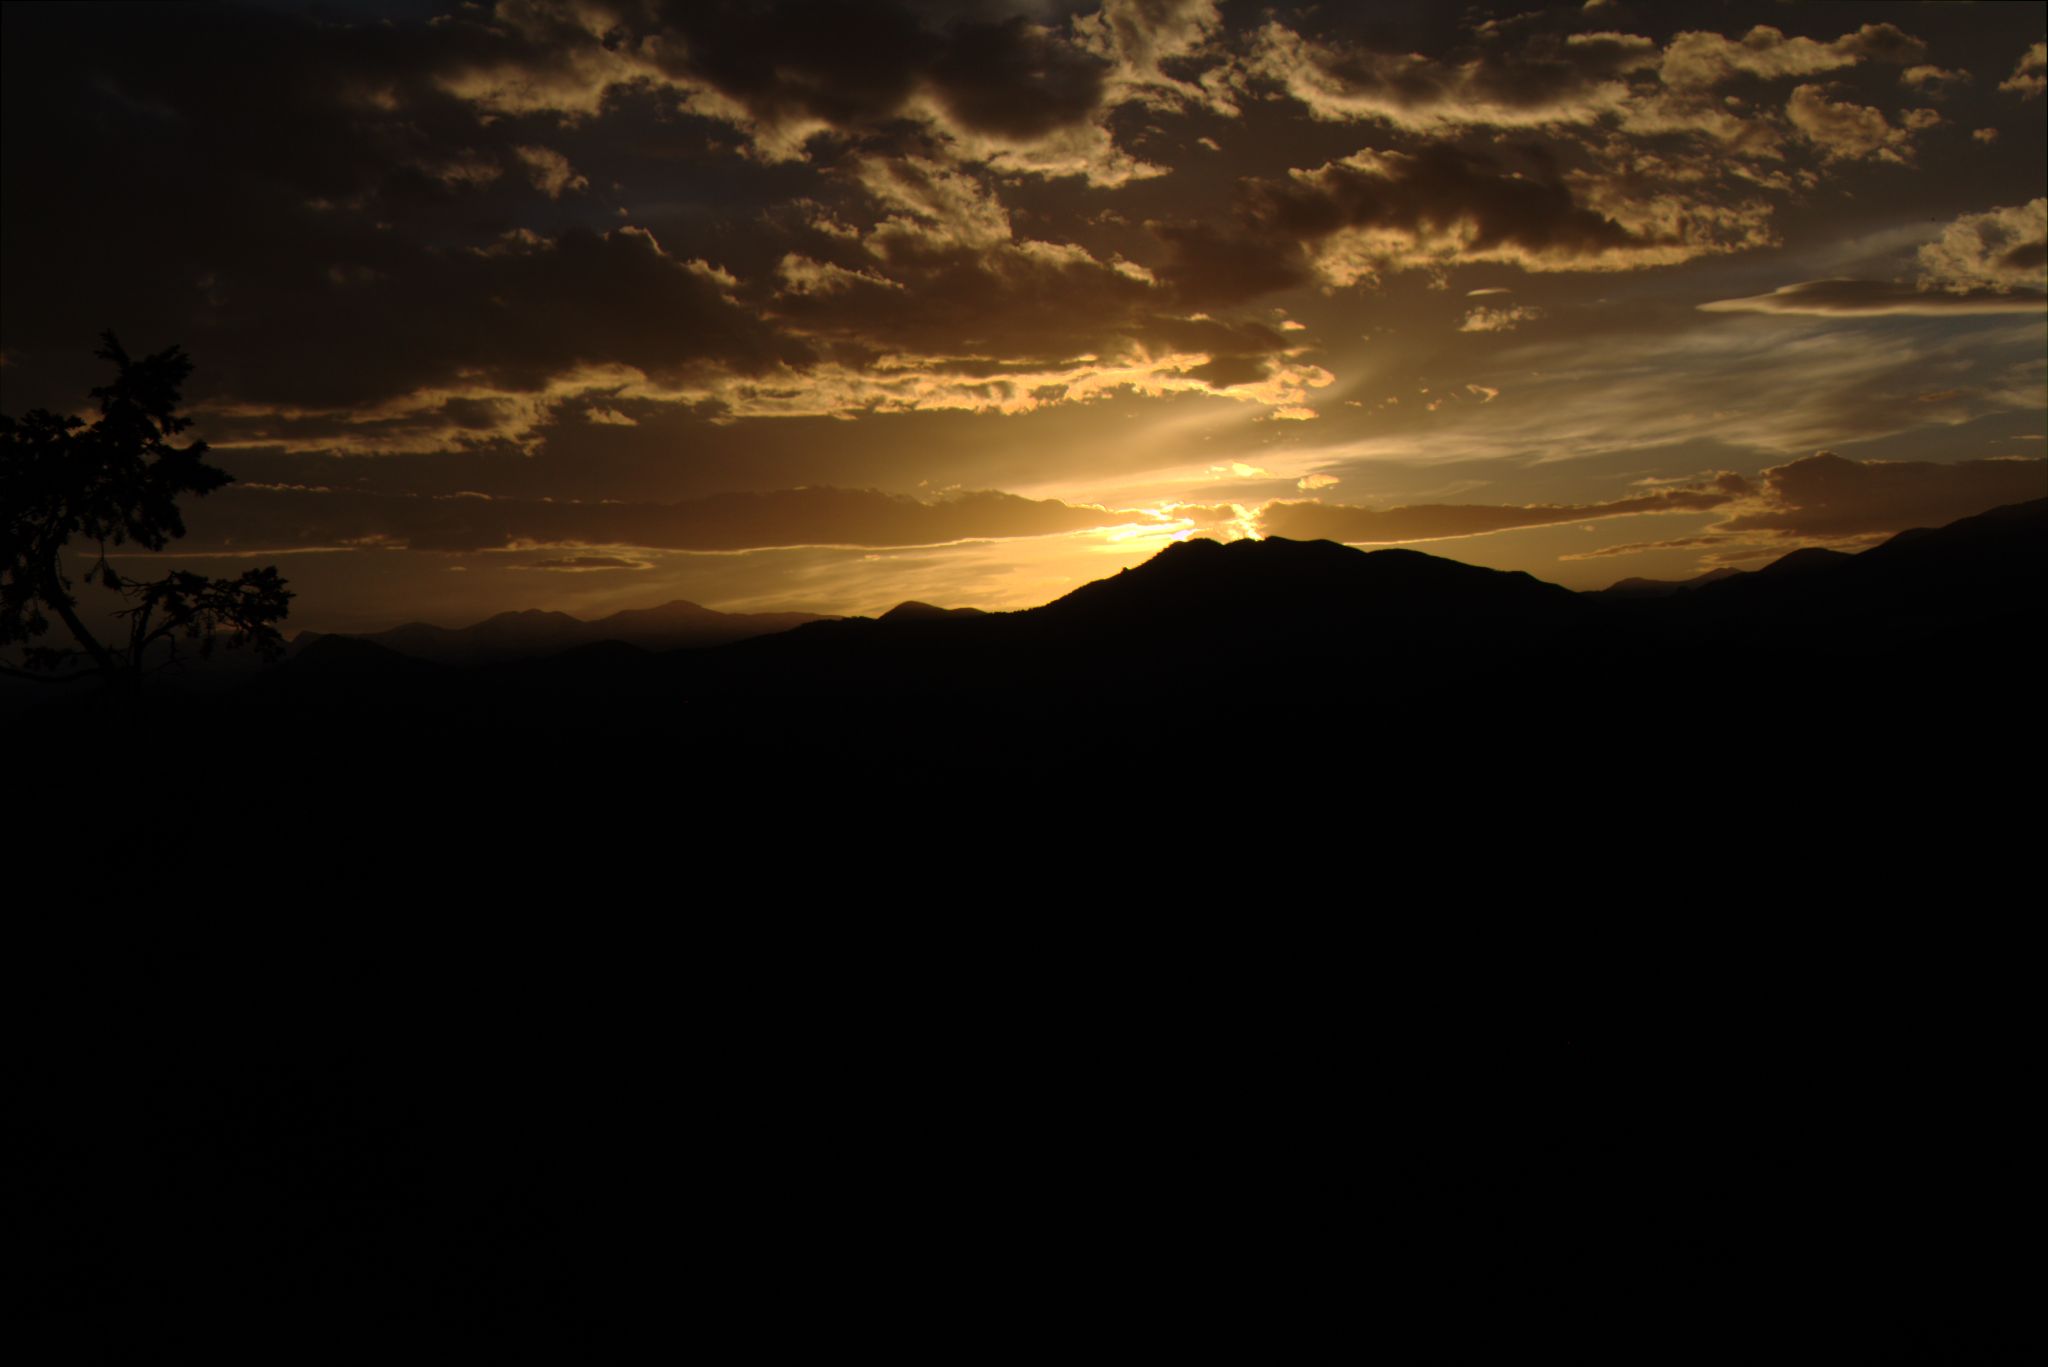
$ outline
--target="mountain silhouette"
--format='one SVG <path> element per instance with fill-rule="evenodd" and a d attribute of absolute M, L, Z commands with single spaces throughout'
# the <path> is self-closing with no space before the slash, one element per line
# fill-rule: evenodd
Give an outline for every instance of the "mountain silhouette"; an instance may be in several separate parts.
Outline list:
<path fill-rule="evenodd" d="M 886 621 L 930 620 L 953 617 L 987 616 L 983 609 L 969 608 L 946 609 L 916 600 L 907 600 L 886 612 L 877 620 Z"/>
<path fill-rule="evenodd" d="M 352 752 L 461 742 L 490 751 L 560 743 L 562 755 L 688 753 L 689 764 L 870 773 L 940 769 L 1053 770 L 1082 749 L 1169 735 L 1190 748 L 1243 724 L 1279 727 L 1262 763 L 1313 765 L 1333 756 L 1310 740 L 1317 717 L 1349 717 L 1370 730 L 1374 772 L 1413 775 L 1559 749 L 1623 766 L 1639 741 L 1695 717 L 1795 716 L 1807 763 L 1851 763 L 1864 754 L 1925 755 L 1990 738 L 2004 713 L 1983 703 L 2039 676 L 2041 603 L 2048 598 L 2048 498 L 1894 538 L 1858 555 L 1801 550 L 1755 572 L 1706 576 L 1665 593 L 1575 593 L 1524 574 L 1485 569 L 1407 549 L 1363 551 L 1327 542 L 1192 540 L 1034 609 L 988 613 L 905 603 L 877 618 L 718 613 L 684 602 L 588 622 L 557 612 L 507 613 L 458 631 L 415 625 L 359 637 L 302 637 L 286 664 L 160 704 L 219 714 L 224 723 Z M 79 695 L 45 704 L 52 718 L 94 705 Z"/>
<path fill-rule="evenodd" d="M 1694 627 L 1710 623 L 1721 632 L 1764 632 L 1776 639 L 1789 630 L 1811 634 L 1810 643 L 1831 650 L 1896 650 L 1906 636 L 1945 639 L 1970 650 L 1986 630 L 2017 631 L 2038 622 L 2044 598 L 2044 565 L 2048 565 L 2048 499 L 2003 507 L 1935 529 L 1911 529 L 1857 555 L 1813 547 L 1795 551 L 1753 573 L 1705 585 L 1673 605 L 1672 621 Z"/>
<path fill-rule="evenodd" d="M 501 661 L 561 652 L 578 646 L 605 641 L 621 642 L 650 650 L 711 647 L 787 629 L 822 618 L 817 614 L 794 612 L 727 614 L 681 599 L 654 608 L 622 610 L 595 620 L 584 620 L 563 612 L 532 609 L 503 612 L 466 628 L 449 628 L 414 622 L 379 632 L 351 634 L 357 638 L 417 659 L 446 664 L 463 665 Z M 302 632 L 292 642 L 295 655 L 323 637 L 320 633 Z"/>
<path fill-rule="evenodd" d="M 1684 580 L 1664 580 L 1636 577 L 1622 579 L 1605 589 L 1590 591 L 1593 596 L 1623 598 L 1663 597 L 1748 573 L 1738 568 L 1724 566 Z"/>
<path fill-rule="evenodd" d="M 1853 554 L 1823 547 L 1808 547 L 1788 553 L 1755 571 L 1758 575 L 1782 577 L 1786 575 L 1820 573 L 1833 569 L 1854 558 Z"/>
<path fill-rule="evenodd" d="M 1573 615 L 1580 607 L 1577 594 L 1524 573 L 1486 569 L 1405 549 L 1359 551 L 1327 541 L 1298 542 L 1276 537 L 1223 543 L 1197 539 L 1171 545 L 1145 564 L 1080 588 L 1058 600 L 1017 616 L 1039 627 L 1096 634 L 1137 631 L 1149 636 L 1182 632 L 1241 639 L 1240 632 L 1267 644 L 1314 634 L 1337 637 L 1345 632 L 1488 627 L 1505 630 Z"/>

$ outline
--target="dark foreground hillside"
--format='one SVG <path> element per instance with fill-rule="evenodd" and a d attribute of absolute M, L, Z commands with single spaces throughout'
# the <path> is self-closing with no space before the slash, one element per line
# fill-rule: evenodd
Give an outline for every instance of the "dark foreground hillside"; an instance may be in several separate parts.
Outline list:
<path fill-rule="evenodd" d="M 1654 596 L 1598 597 L 1417 554 L 1310 543 L 1192 543 L 1028 613 L 825 621 L 713 650 L 654 653 L 620 642 L 464 670 L 333 637 L 240 689 L 113 715 L 77 699 L 10 723 L 17 864 L 52 879 L 9 904 L 29 1306 L 79 1362 L 642 1361 L 692 1351 L 771 1359 L 875 1351 L 915 1363 L 1119 1353 L 1487 1366 L 1549 1359 L 1610 1367 L 1924 1367 L 2041 1361 L 2037 978 L 2044 516 L 2037 503 L 1831 559 Z"/>

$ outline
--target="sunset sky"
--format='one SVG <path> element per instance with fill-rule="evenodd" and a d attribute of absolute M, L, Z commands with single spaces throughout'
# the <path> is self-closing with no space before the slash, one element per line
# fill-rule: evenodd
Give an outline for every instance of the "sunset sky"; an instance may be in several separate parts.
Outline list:
<path fill-rule="evenodd" d="M 289 627 L 350 631 L 540 606 L 590 616 L 682 597 L 723 609 L 876 613 L 905 598 L 998 609 L 1038 604 L 1189 536 L 1276 535 L 1417 548 L 1581 587 L 1758 564 L 1806 543 L 1857 549 L 1894 532 L 2048 494 L 2046 6 L 2035 4 L 1274 5 L 1225 3 L 413 3 L 6 5 L 0 409 L 86 411 L 102 328 L 139 353 L 182 344 L 196 364 L 186 405 L 234 485 L 192 505 L 174 563 L 220 574 L 275 561 L 298 593 Z"/>

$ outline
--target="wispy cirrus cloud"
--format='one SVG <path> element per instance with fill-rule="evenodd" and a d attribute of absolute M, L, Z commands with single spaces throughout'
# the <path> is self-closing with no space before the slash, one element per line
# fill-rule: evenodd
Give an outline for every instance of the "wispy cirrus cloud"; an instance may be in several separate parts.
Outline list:
<path fill-rule="evenodd" d="M 1938 237 L 1917 249 L 1918 281 L 1913 284 L 1850 278 L 1810 281 L 1781 287 L 1765 295 L 1715 301 L 1698 306 L 1707 312 L 1750 312 L 1825 316 L 1890 315 L 1936 317 L 1974 314 L 2039 313 L 2048 302 L 2048 197 L 2023 204 L 1963 216 L 1944 227 Z"/>
<path fill-rule="evenodd" d="M 447 496 L 391 495 L 324 487 L 244 484 L 230 486 L 194 510 L 181 552 L 239 553 L 368 544 L 391 548 L 443 552 L 550 547 L 715 551 L 804 546 L 904 547 L 968 540 L 1030 537 L 1130 524 L 1160 524 L 1158 515 L 1029 499 L 994 491 L 962 491 L 927 500 L 869 490 L 818 488 L 717 495 L 672 503 L 505 498 L 473 493 Z M 548 567 L 557 569 L 629 568 L 571 556 Z"/>
<path fill-rule="evenodd" d="M 1851 279 L 1809 281 L 1780 287 L 1767 294 L 1705 303 L 1697 307 L 1706 312 L 1738 312 L 1818 316 L 1906 316 L 1937 317 L 1982 314 L 2040 313 L 2048 304 L 2048 296 L 2039 291 L 1938 290 L 1891 282 Z"/>
<path fill-rule="evenodd" d="M 1386 508 L 1371 508 L 1328 503 L 1279 501 L 1267 504 L 1257 517 L 1262 534 L 1297 539 L 1326 539 L 1352 544 L 1398 543 L 1455 538 L 1500 531 L 1654 513 L 1701 512 L 1724 508 L 1749 489 L 1745 481 L 1731 474 L 1725 487 L 1669 490 L 1599 503 L 1572 505 L 1421 505 Z"/>

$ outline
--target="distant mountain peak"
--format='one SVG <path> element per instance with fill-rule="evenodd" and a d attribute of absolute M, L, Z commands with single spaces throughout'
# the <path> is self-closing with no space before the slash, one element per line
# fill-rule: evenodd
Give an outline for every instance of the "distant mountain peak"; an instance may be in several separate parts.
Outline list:
<path fill-rule="evenodd" d="M 787 630 L 818 618 L 810 613 L 725 613 L 679 598 L 655 607 L 622 610 L 592 621 L 559 611 L 533 608 L 503 611 L 470 626 L 452 629 L 418 623 L 354 636 L 413 657 L 448 664 L 473 664 L 521 658 L 539 658 L 609 640 L 652 651 L 705 647 Z"/>
<path fill-rule="evenodd" d="M 949 609 L 916 600 L 906 600 L 883 614 L 878 620 L 887 621 L 933 620 L 946 618 L 987 616 L 984 610 L 970 607 Z"/>
<path fill-rule="evenodd" d="M 1823 547 L 1813 546 L 1792 551 L 1764 566 L 1757 573 L 1765 575 L 1777 575 L 1791 573 L 1804 573 L 1831 568 L 1845 564 L 1854 558 L 1850 553 Z"/>
<path fill-rule="evenodd" d="M 1639 577 L 1626 578 L 1615 582 L 1604 589 L 1588 591 L 1595 595 L 1604 595 L 1616 598 L 1641 598 L 1666 597 L 1712 585 L 1729 579 L 1740 578 L 1750 573 L 1733 566 L 1723 566 L 1684 580 L 1669 580 Z"/>

